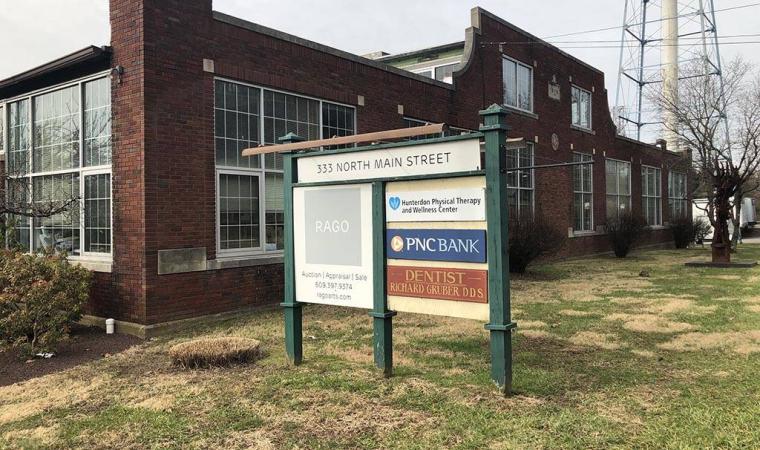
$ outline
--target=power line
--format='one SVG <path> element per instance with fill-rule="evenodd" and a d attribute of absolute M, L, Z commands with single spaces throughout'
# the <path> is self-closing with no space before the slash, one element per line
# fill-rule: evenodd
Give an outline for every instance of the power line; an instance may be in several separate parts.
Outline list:
<path fill-rule="evenodd" d="M 514 44 L 519 45 L 542 44 L 549 44 L 553 45 L 560 44 L 584 44 L 607 43 L 613 43 L 618 44 L 621 39 L 617 39 L 613 40 L 580 40 L 558 41 L 538 41 L 534 40 L 512 41 L 490 41 L 482 42 L 481 45 Z M 760 33 L 755 33 L 753 34 L 721 35 L 717 37 L 721 39 L 732 39 L 750 37 L 756 37 L 760 36 Z M 702 38 L 700 36 L 690 37 L 680 37 L 678 41 L 686 41 L 701 42 Z M 660 40 L 650 40 L 649 42 L 657 43 Z"/>
<path fill-rule="evenodd" d="M 581 31 L 544 37 L 543 39 L 547 39 L 593 33 L 604 31 L 619 30 L 623 28 L 623 26 L 617 26 Z M 639 23 L 631 24 L 630 27 L 641 25 L 645 23 L 648 24 L 660 22 L 677 18 L 695 16 L 700 15 L 699 11 L 679 15 L 675 17 L 664 19 L 662 18 L 650 21 Z M 714 10 L 715 13 L 740 9 L 758 6 L 760 6 L 760 2 L 748 4 Z"/>

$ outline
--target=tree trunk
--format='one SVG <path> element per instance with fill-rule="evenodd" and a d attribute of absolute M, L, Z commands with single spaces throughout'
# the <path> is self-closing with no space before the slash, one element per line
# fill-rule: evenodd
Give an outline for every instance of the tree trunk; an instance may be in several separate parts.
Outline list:
<path fill-rule="evenodd" d="M 736 194 L 734 201 L 735 206 L 734 216 L 732 217 L 733 231 L 731 238 L 731 252 L 734 253 L 738 250 L 738 245 L 741 234 L 741 219 L 742 197 Z"/>
<path fill-rule="evenodd" d="M 730 263 L 730 241 L 727 223 L 730 217 L 730 208 L 728 199 L 721 196 L 715 196 L 716 206 L 715 210 L 716 220 L 714 226 L 713 240 L 711 245 L 712 251 L 712 263 Z"/>

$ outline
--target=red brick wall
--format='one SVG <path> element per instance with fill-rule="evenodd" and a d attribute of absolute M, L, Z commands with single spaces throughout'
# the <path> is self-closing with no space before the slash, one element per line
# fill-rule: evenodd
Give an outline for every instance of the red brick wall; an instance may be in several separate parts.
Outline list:
<path fill-rule="evenodd" d="M 125 70 L 120 83 L 112 82 L 113 140 L 112 184 L 113 206 L 113 262 L 111 277 L 100 274 L 96 276 L 97 286 L 111 279 L 110 289 L 95 287 L 103 295 L 112 294 L 110 299 L 99 302 L 92 308 L 94 312 L 102 311 L 104 315 L 127 321 L 146 322 L 146 294 L 144 282 L 146 265 L 145 252 L 145 202 L 144 181 L 145 115 L 144 111 L 145 97 L 145 50 L 144 13 L 141 2 L 132 0 L 110 0 L 110 18 L 113 54 L 112 67 L 123 66 Z"/>
<path fill-rule="evenodd" d="M 454 87 L 418 80 L 212 19 L 211 0 L 110 0 L 114 63 L 126 67 L 122 84 L 114 86 L 114 244 L 113 290 L 120 318 L 147 324 L 281 301 L 282 267 L 278 265 L 157 276 L 157 254 L 162 249 L 206 247 L 208 259 L 216 258 L 215 187 L 213 128 L 213 75 L 357 106 L 358 133 L 401 127 L 398 105 L 404 105 L 404 115 L 474 129 L 479 127 L 478 111 L 493 103 L 502 103 L 501 51 L 534 67 L 534 109 L 538 119 L 515 113 L 509 116 L 510 136 L 537 137 L 536 164 L 572 161 L 572 151 L 595 152 L 594 182 L 595 224 L 604 221 L 604 155 L 633 162 L 633 211 L 640 211 L 640 161 L 659 166 L 675 158 L 654 149 L 616 139 L 609 115 L 602 74 L 542 44 L 505 46 L 490 43 L 505 41 L 524 41 L 530 38 L 485 13 L 480 15 L 480 26 L 469 66 L 456 75 Z M 572 171 L 565 168 L 539 171 L 536 175 L 536 202 L 545 218 L 564 231 L 572 224 Z M 570 77 L 579 86 L 593 91 L 593 135 L 570 128 Z M 569 240 L 564 254 L 608 250 L 603 236 Z M 561 87 L 561 102 L 548 99 L 547 84 L 555 75 Z M 203 72 L 203 58 L 215 61 L 215 75 Z M 550 145 L 552 132 L 558 134 L 561 146 L 556 152 Z M 667 172 L 663 170 L 663 193 L 667 192 Z M 365 106 L 356 105 L 359 94 L 365 98 Z M 653 239 L 665 239 L 665 233 L 657 232 Z"/>

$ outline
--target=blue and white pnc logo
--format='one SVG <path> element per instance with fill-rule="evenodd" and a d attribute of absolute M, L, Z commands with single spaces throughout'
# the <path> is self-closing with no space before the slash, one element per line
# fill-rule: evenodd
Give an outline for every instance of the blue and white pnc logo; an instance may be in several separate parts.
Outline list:
<path fill-rule="evenodd" d="M 473 262 L 480 263 L 486 262 L 486 230 L 424 229 L 392 229 L 387 231 L 387 257 L 393 259 L 440 261 Z"/>

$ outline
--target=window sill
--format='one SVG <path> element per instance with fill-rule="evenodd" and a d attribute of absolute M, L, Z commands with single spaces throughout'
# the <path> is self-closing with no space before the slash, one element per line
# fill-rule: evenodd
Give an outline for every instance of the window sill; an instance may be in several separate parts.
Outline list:
<path fill-rule="evenodd" d="M 592 135 L 596 135 L 596 133 L 593 129 L 585 128 L 575 125 L 571 124 L 570 129 L 578 131 Z"/>
<path fill-rule="evenodd" d="M 281 264 L 284 262 L 284 255 L 281 253 L 276 253 L 272 254 L 260 255 L 252 256 L 220 257 L 214 260 L 206 260 L 206 270 L 217 270 L 233 268 L 240 268 L 264 265 Z"/>
<path fill-rule="evenodd" d="M 536 114 L 532 112 L 506 105 L 503 105 L 505 109 L 512 113 L 523 116 L 538 120 L 540 117 Z"/>
<path fill-rule="evenodd" d="M 599 236 L 607 234 L 602 231 L 577 231 L 570 228 L 568 230 L 568 238 L 572 239 L 575 238 L 580 238 L 594 236 Z"/>
<path fill-rule="evenodd" d="M 110 273 L 112 272 L 112 259 L 104 259 L 81 257 L 70 257 L 69 260 L 70 263 L 79 265 L 84 268 L 91 271 L 95 272 Z"/>
<path fill-rule="evenodd" d="M 663 230 L 667 228 L 666 226 L 662 225 L 655 225 L 651 226 L 647 226 L 646 228 L 650 230 Z"/>

